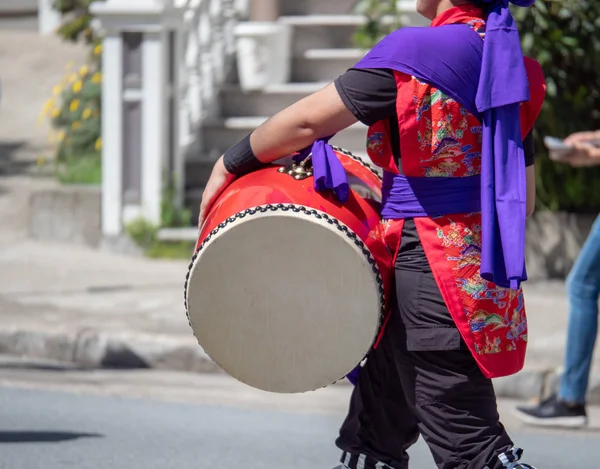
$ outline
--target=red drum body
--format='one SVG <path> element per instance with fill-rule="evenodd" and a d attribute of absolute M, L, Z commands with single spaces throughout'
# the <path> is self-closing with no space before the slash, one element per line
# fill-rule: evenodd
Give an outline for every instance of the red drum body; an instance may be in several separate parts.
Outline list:
<path fill-rule="evenodd" d="M 198 241 L 185 289 L 188 318 L 200 345 L 219 366 L 235 378 L 253 387 L 273 392 L 287 393 L 304 392 L 326 386 L 344 377 L 366 356 L 376 338 L 382 324 L 385 300 L 380 267 L 384 264 L 376 259 L 368 247 L 369 237 L 380 222 L 379 205 L 381 181 L 378 175 L 359 159 L 337 148 L 335 152 L 346 170 L 352 191 L 348 201 L 342 205 L 331 192 L 315 192 L 312 174 L 299 166 L 272 166 L 237 179 L 222 194 L 210 210 Z"/>

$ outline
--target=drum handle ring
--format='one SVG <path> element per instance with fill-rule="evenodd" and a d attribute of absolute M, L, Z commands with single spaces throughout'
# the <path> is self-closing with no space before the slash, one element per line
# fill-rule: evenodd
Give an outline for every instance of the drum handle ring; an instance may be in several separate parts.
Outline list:
<path fill-rule="evenodd" d="M 278 172 L 287 174 L 291 176 L 296 180 L 300 181 L 312 176 L 313 175 L 312 156 L 312 152 L 306 158 L 299 163 L 294 162 L 287 166 L 284 166 L 278 169 Z"/>

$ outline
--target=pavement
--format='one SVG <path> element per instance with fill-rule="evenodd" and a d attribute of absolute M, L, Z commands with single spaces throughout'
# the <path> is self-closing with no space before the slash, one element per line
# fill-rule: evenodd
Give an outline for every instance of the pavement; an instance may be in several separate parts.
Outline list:
<path fill-rule="evenodd" d="M 348 407 L 350 386 L 334 386 L 301 395 L 272 394 L 252 389 L 224 375 L 202 375 L 169 371 L 145 370 L 83 370 L 76 367 L 47 362 L 21 362 L 0 356 L 0 406 L 3 410 L 0 425 L 0 468 L 49 469 L 72 467 L 80 469 L 157 469 L 185 467 L 231 469 L 248 466 L 259 469 L 274 469 L 285 466 L 291 469 L 329 468 L 336 467 L 340 452 L 333 444 Z M 523 425 L 510 414 L 517 401 L 500 399 L 499 412 L 503 423 L 516 445 L 525 449 L 523 461 L 542 469 L 563 469 L 597 467 L 597 445 L 600 428 L 600 407 L 588 408 L 590 420 L 588 427 L 577 430 L 538 428 Z M 427 447 L 421 438 L 409 451 L 412 469 L 432 469 L 435 465 Z"/>

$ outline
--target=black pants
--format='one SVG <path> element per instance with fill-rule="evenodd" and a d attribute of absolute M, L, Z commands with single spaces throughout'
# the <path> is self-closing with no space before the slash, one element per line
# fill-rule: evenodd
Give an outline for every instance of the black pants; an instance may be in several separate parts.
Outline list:
<path fill-rule="evenodd" d="M 394 309 L 379 347 L 370 354 L 352 395 L 349 412 L 335 444 L 344 451 L 342 462 L 351 469 L 381 469 L 387 466 L 396 469 L 408 468 L 407 449 L 422 435 L 440 469 L 494 469 L 504 467 L 498 456 L 512 448 L 513 444 L 499 420 L 495 395 L 491 380 L 485 378 L 463 341 L 444 303 L 425 256 L 413 221 L 407 220 L 395 271 L 396 298 Z"/>

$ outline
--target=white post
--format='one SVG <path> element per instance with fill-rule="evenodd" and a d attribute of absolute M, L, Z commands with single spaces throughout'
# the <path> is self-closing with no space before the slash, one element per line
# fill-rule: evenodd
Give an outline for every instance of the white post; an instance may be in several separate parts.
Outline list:
<path fill-rule="evenodd" d="M 122 186 L 123 148 L 122 133 L 123 121 L 122 53 L 123 43 L 121 35 L 115 32 L 111 32 L 103 39 L 103 74 L 102 97 L 102 138 L 103 142 L 102 157 L 102 233 L 107 236 L 117 236 L 121 234 L 123 229 L 122 211 L 123 207 Z"/>
<path fill-rule="evenodd" d="M 169 117 L 167 111 L 168 94 L 166 88 L 169 61 L 167 45 L 168 30 L 182 24 L 184 8 L 174 7 L 172 1 L 142 0 L 108 0 L 94 3 L 91 8 L 105 34 L 103 64 L 104 69 L 103 100 L 103 162 L 102 231 L 105 236 L 117 236 L 123 233 L 124 225 L 133 218 L 140 216 L 154 224 L 160 224 L 164 172 L 167 163 Z M 132 35 L 124 37 L 128 33 L 141 38 L 141 70 L 132 71 L 125 67 L 136 67 L 136 46 L 131 46 Z M 140 102 L 141 115 L 131 109 L 131 104 Z M 141 131 L 123 132 L 124 125 Z"/>
<path fill-rule="evenodd" d="M 53 0 L 38 0 L 38 30 L 41 35 L 46 35 L 53 34 L 60 25 L 62 17 L 60 13 L 53 8 Z"/>
<path fill-rule="evenodd" d="M 165 106 L 166 99 L 165 76 L 167 69 L 167 62 L 165 58 L 165 35 L 163 31 L 158 33 L 145 33 L 142 48 L 142 61 L 143 65 L 142 74 L 143 79 L 142 102 L 142 209 L 144 218 L 157 226 L 161 220 L 161 203 L 163 183 L 164 155 L 166 131 L 168 125 Z"/>

